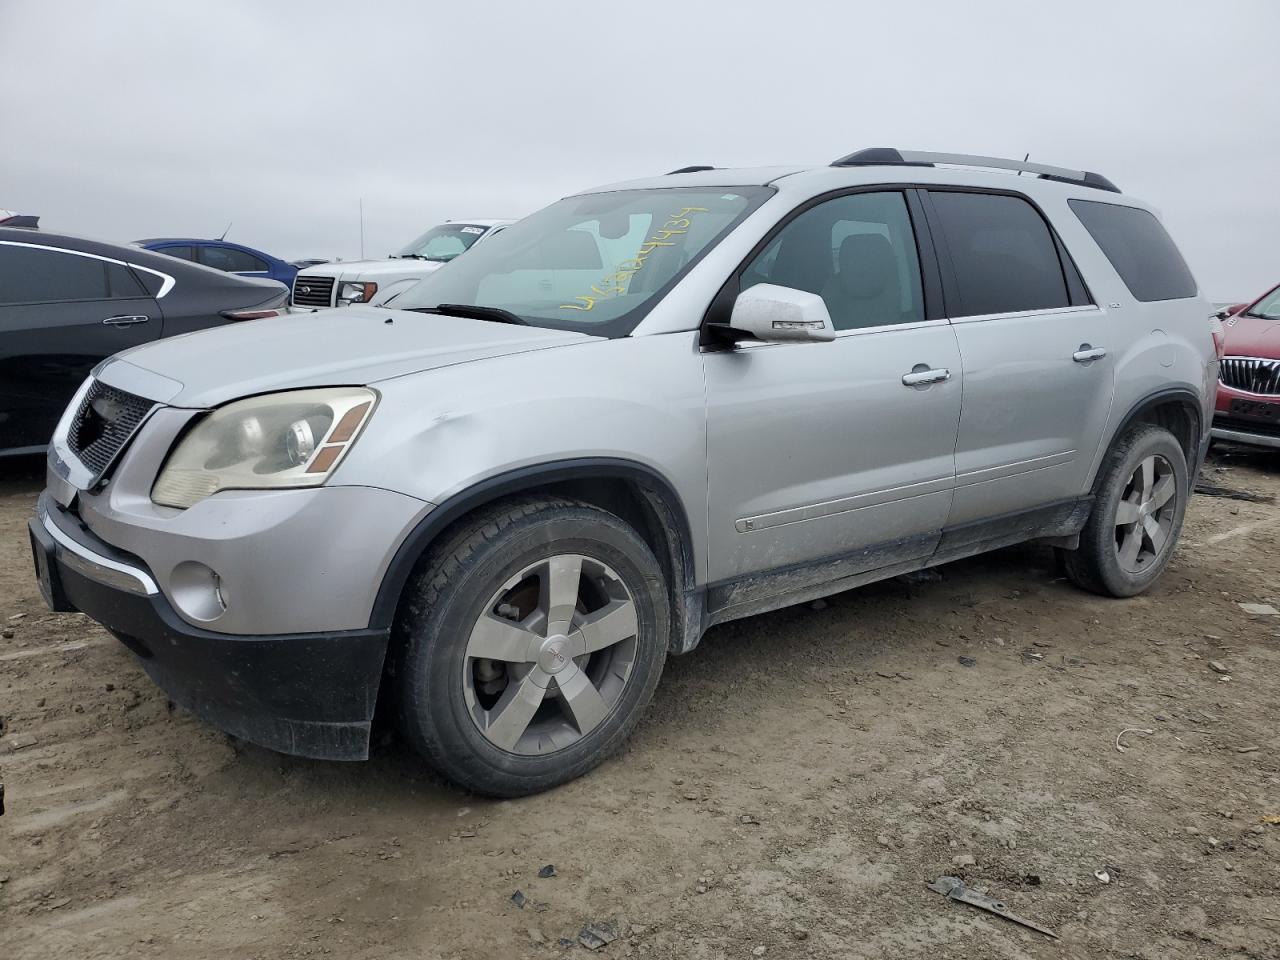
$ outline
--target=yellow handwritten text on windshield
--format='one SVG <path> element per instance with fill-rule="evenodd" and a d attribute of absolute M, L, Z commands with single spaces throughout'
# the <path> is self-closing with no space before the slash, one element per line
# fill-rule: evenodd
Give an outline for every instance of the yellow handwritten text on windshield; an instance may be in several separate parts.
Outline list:
<path fill-rule="evenodd" d="M 561 309 L 580 311 L 591 311 L 598 302 L 625 294 L 632 277 L 644 267 L 646 259 L 656 251 L 664 247 L 673 247 L 677 243 L 671 238 L 686 234 L 693 221 L 690 215 L 710 211 L 706 207 L 685 207 L 670 216 L 664 224 L 641 244 L 635 256 L 619 263 L 616 270 L 591 286 L 588 294 L 575 297 L 576 302 L 559 305 Z"/>

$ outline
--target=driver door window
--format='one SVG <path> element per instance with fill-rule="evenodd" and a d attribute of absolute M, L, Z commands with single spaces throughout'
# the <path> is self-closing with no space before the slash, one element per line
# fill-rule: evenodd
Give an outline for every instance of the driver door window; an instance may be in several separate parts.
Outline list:
<path fill-rule="evenodd" d="M 923 321 L 925 317 L 919 261 L 908 209 L 903 195 L 896 192 L 854 194 L 826 201 L 796 216 L 745 271 L 742 278 L 742 290 L 758 283 L 770 283 L 821 295 L 837 331 Z"/>

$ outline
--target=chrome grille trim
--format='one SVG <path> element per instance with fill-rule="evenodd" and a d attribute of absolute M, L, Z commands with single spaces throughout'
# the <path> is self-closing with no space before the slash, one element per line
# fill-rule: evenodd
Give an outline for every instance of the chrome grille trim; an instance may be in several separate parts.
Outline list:
<path fill-rule="evenodd" d="M 333 305 L 333 294 L 336 278 L 324 276 L 299 274 L 295 278 L 292 293 L 291 303 L 296 306 L 319 307 L 329 307 Z"/>
<path fill-rule="evenodd" d="M 1221 358 L 1219 365 L 1219 381 L 1230 388 L 1260 395 L 1271 396 L 1280 395 L 1280 359 L 1230 356 Z"/>

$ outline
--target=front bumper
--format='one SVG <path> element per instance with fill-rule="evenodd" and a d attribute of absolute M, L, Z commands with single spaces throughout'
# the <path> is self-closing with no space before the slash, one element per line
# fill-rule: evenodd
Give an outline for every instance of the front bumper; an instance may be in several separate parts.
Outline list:
<path fill-rule="evenodd" d="M 390 629 L 372 629 L 256 636 L 223 634 L 194 627 L 177 615 L 142 562 L 107 545 L 51 502 L 47 494 L 41 497 L 36 517 L 28 525 L 40 585 L 52 610 L 80 611 L 104 625 L 135 654 L 150 677 L 176 703 L 215 726 L 242 739 L 285 753 L 324 759 L 355 760 L 367 758 L 370 730 Z"/>
<path fill-rule="evenodd" d="M 1272 394 L 1255 394 L 1220 383 L 1218 385 L 1211 434 L 1214 439 L 1280 450 L 1280 397 Z"/>
<path fill-rule="evenodd" d="M 1210 433 L 1213 439 L 1237 443 L 1276 449 L 1280 449 L 1280 432 L 1262 432 L 1254 425 L 1228 421 L 1224 422 L 1216 418 Z"/>

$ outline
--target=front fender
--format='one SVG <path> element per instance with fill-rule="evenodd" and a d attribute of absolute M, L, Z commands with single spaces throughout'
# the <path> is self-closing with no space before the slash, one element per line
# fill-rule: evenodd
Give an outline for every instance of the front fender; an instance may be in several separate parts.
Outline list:
<path fill-rule="evenodd" d="M 694 575 L 702 583 L 706 568 L 706 425 L 701 361 L 693 332 L 653 336 L 587 341 L 515 355 L 470 362 L 374 383 L 382 398 L 356 446 L 336 472 L 331 483 L 383 487 L 440 505 L 456 501 L 470 491 L 550 464 L 610 462 L 629 465 L 667 489 L 677 511 L 687 519 Z"/>

